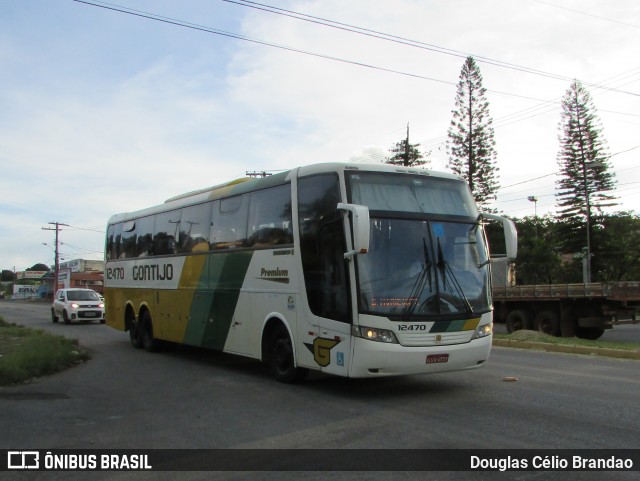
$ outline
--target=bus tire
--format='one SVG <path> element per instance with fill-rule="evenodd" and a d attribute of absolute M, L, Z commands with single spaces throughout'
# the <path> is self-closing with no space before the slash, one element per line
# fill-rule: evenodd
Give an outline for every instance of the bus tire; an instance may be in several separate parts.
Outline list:
<path fill-rule="evenodd" d="M 506 319 L 506 328 L 508 333 L 512 333 L 516 331 L 526 329 L 530 329 L 531 323 L 531 316 L 527 310 L 521 309 L 515 309 L 517 310 L 510 311 Z"/>
<path fill-rule="evenodd" d="M 560 333 L 560 324 L 558 315 L 552 310 L 548 309 L 540 312 L 536 315 L 534 322 L 535 328 L 540 332 L 553 336 L 558 336 Z"/>
<path fill-rule="evenodd" d="M 269 350 L 269 366 L 272 374 L 277 381 L 285 383 L 294 383 L 303 380 L 307 373 L 307 369 L 297 368 L 295 364 L 293 347 L 291 339 L 287 330 L 283 325 L 279 323 L 272 332 Z"/>
<path fill-rule="evenodd" d="M 128 328 L 131 345 L 135 348 L 142 348 L 142 339 L 140 326 L 140 322 L 134 319 L 133 319 L 128 322 Z"/>
<path fill-rule="evenodd" d="M 148 311 L 144 311 L 142 315 L 140 324 L 141 332 L 140 332 L 142 347 L 148 352 L 157 352 L 160 348 L 160 341 L 154 338 L 153 333 L 153 327 L 152 323 L 151 316 Z"/>

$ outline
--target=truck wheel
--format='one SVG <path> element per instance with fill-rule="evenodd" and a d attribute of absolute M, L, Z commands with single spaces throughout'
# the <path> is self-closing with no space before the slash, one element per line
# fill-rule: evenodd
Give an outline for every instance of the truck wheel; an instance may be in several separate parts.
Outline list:
<path fill-rule="evenodd" d="M 562 337 L 575 337 L 576 327 L 576 321 L 574 311 L 571 307 L 564 307 L 561 312 L 560 333 Z"/>
<path fill-rule="evenodd" d="M 558 336 L 560 333 L 560 325 L 558 316 L 555 311 L 549 310 L 544 310 L 536 315 L 534 323 L 536 330 L 543 333 L 554 336 Z"/>
<path fill-rule="evenodd" d="M 517 309 L 512 311 L 507 315 L 506 322 L 506 328 L 508 333 L 512 333 L 519 330 L 526 329 L 530 329 L 531 325 L 531 317 L 530 313 L 526 310 L 522 309 Z"/>
<path fill-rule="evenodd" d="M 590 327 L 582 327 L 578 326 L 576 329 L 576 337 L 583 339 L 591 340 L 595 340 L 601 337 L 604 332 L 604 328 Z"/>

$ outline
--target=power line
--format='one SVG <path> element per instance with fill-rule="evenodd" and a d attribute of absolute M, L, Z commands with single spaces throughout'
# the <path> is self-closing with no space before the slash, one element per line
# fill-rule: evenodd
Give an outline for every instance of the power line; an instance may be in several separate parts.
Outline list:
<path fill-rule="evenodd" d="M 573 78 L 494 59 L 487 57 L 459 51 L 403 37 L 332 20 L 302 13 L 248 0 L 221 0 L 225 2 L 263 11 L 325 26 L 400 44 L 462 58 L 472 57 L 479 62 L 541 76 L 571 82 Z M 592 87 L 596 87 L 640 97 L 640 94 L 603 86 L 585 81 L 584 84 Z"/>
<path fill-rule="evenodd" d="M 103 234 L 105 233 L 104 229 L 99 229 L 101 230 L 94 228 L 86 228 L 68 225 L 70 226 L 67 226 L 75 230 L 89 231 Z"/>
<path fill-rule="evenodd" d="M 581 15 L 587 16 L 619 24 L 638 29 L 640 29 L 640 26 L 602 16 L 593 14 L 555 4 L 541 0 L 533 0 L 542 4 L 556 8 L 565 10 L 580 14 Z"/>
<path fill-rule="evenodd" d="M 267 41 L 255 39 L 247 36 L 188 22 L 170 17 L 161 16 L 153 13 L 120 6 L 104 2 L 81 0 L 72 0 L 79 3 L 173 25 L 245 41 L 261 45 L 310 56 L 385 72 L 425 80 L 451 85 L 457 85 L 457 83 L 432 77 L 374 65 L 357 61 L 300 49 Z M 430 50 L 451 54 L 455 51 L 441 47 L 437 47 L 417 41 L 373 31 L 383 39 Z M 476 56 L 477 60 L 495 65 L 563 80 L 572 80 L 567 77 L 518 66 L 480 56 Z M 546 101 L 528 96 L 486 89 L 489 92 L 519 98 L 544 102 Z M 634 96 L 640 96 L 639 94 L 606 87 L 591 83 L 582 82 L 586 85 L 605 89 Z M 359 27 L 352 27 L 354 33 L 364 34 L 367 30 Z M 229 0 L 221 0 L 224 1 L 254 8 L 254 6 Z M 458 52 L 456 56 L 469 56 L 469 54 Z M 327 21 L 339 26 L 339 22 Z M 263 4 L 257 4 L 266 7 L 270 6 Z M 266 10 L 276 14 L 276 11 Z M 293 17 L 303 20 L 303 18 Z M 370 36 L 376 35 L 366 34 Z"/>
<path fill-rule="evenodd" d="M 373 65 L 361 62 L 313 52 L 261 40 L 256 39 L 246 36 L 216 29 L 150 13 L 107 4 L 102 4 L 84 0 L 72 0 L 76 2 L 113 11 L 143 18 L 195 30 L 245 41 L 261 45 L 310 56 L 371 69 L 405 76 L 425 80 L 452 85 L 456 84 L 453 82 L 417 74 Z M 517 97 L 519 95 L 504 93 L 506 95 L 513 95 Z"/>

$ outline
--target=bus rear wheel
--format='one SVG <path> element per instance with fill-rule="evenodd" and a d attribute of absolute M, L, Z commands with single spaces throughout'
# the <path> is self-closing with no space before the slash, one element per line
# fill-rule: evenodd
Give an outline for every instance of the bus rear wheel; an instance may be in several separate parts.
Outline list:
<path fill-rule="evenodd" d="M 153 337 L 153 327 L 152 323 L 151 316 L 147 310 L 142 315 L 140 325 L 141 332 L 140 332 L 142 347 L 148 352 L 157 352 L 160 348 L 161 341 Z"/>
<path fill-rule="evenodd" d="M 129 321 L 129 333 L 131 345 L 135 348 L 142 348 L 142 339 L 140 329 L 140 324 L 137 320 L 133 319 Z"/>
<path fill-rule="evenodd" d="M 296 367 L 295 362 L 292 342 L 287 330 L 281 323 L 274 330 L 272 334 L 269 352 L 269 365 L 271 372 L 277 381 L 285 383 L 294 383 L 303 380 L 309 370 Z"/>

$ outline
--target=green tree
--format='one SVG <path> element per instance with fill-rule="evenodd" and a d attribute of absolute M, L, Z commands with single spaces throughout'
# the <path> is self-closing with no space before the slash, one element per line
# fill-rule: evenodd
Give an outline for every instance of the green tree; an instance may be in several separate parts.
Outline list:
<path fill-rule="evenodd" d="M 518 232 L 519 242 L 516 264 L 516 278 L 518 284 L 545 284 L 557 282 L 561 267 L 561 259 L 558 254 L 555 221 L 550 215 L 541 218 L 533 217 L 526 217 L 515 221 Z"/>
<path fill-rule="evenodd" d="M 396 143 L 389 151 L 394 155 L 391 157 L 386 159 L 386 163 L 389 164 L 407 166 L 418 166 L 427 164 L 429 162 L 425 158 L 425 156 L 418 148 L 421 144 L 411 144 L 409 141 L 409 125 L 407 125 L 407 134 L 406 138 Z M 430 155 L 429 151 L 426 156 Z"/>
<path fill-rule="evenodd" d="M 47 265 L 40 263 L 38 263 L 36 264 L 30 268 L 25 269 L 28 271 L 49 271 L 49 267 Z"/>
<path fill-rule="evenodd" d="M 635 281 L 640 280 L 640 252 L 637 247 L 640 243 L 640 218 L 632 212 L 618 212 L 599 219 L 596 225 L 600 228 L 594 232 L 595 245 L 600 248 L 594 254 L 594 261 L 593 270 L 599 281 Z"/>
<path fill-rule="evenodd" d="M 492 125 L 492 119 L 489 112 L 489 104 L 485 96 L 487 90 L 483 87 L 481 73 L 473 57 L 468 57 L 464 63 L 460 75 L 455 103 L 456 109 L 452 111 L 453 117 L 448 132 L 447 149 L 449 156 L 448 166 L 455 173 L 461 176 L 466 180 L 477 203 L 482 207 L 494 199 L 499 187 L 499 182 L 497 178 L 498 168 L 496 164 L 497 153 L 495 149 L 494 131 Z"/>
<path fill-rule="evenodd" d="M 572 82 L 562 101 L 562 110 L 560 124 L 560 146 L 557 158 L 561 176 L 557 182 L 556 200 L 559 211 L 559 220 L 563 221 L 563 229 L 564 249 L 579 253 L 586 246 L 592 254 L 598 250 L 597 244 L 591 245 L 594 239 L 594 231 L 603 227 L 594 222 L 593 211 L 602 212 L 602 208 L 616 205 L 615 198 L 610 193 L 615 186 L 614 174 L 610 172 L 609 155 L 592 99 L 587 91 L 578 80 Z M 589 269 L 588 277 L 590 281 L 591 274 Z M 604 218 L 600 214 L 597 218 Z"/>
<path fill-rule="evenodd" d="M 0 275 L 0 281 L 5 282 L 11 282 L 15 280 L 15 275 L 13 271 L 9 270 L 2 270 L 1 274 Z"/>

